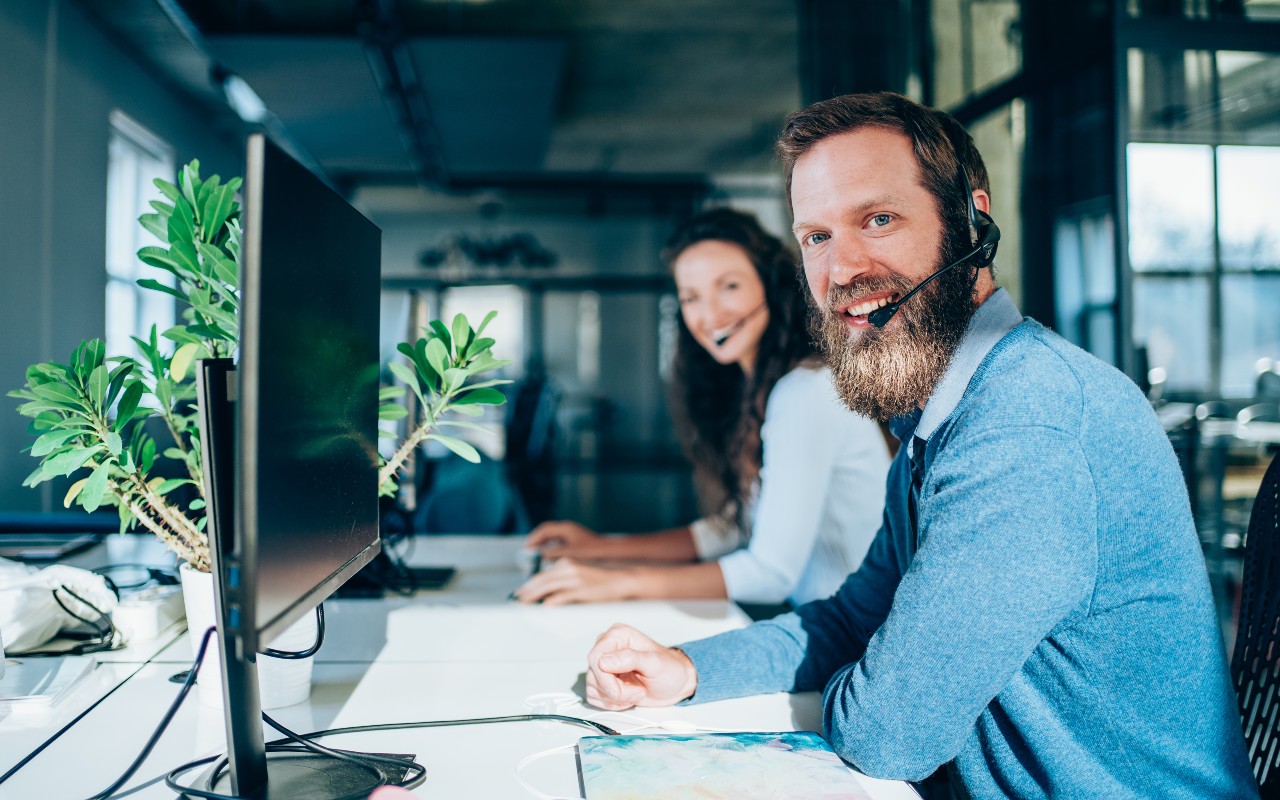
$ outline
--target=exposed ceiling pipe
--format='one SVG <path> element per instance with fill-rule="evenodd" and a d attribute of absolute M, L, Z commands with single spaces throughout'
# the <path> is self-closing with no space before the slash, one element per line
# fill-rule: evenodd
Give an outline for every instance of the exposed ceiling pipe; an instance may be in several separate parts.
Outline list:
<path fill-rule="evenodd" d="M 449 178 L 432 113 L 418 76 L 395 5 L 393 0 L 359 0 L 358 9 L 363 20 L 360 29 L 370 69 L 383 99 L 394 121 L 415 173 L 426 188 L 443 188 L 449 183 Z"/>

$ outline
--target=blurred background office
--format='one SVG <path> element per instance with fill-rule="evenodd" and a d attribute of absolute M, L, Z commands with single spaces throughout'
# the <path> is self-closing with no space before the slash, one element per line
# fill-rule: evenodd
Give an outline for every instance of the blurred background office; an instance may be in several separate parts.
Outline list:
<path fill-rule="evenodd" d="M 1183 461 L 1210 563 L 1229 594 L 1233 558 L 1265 455 L 1276 446 L 1280 334 L 1280 0 L 878 0 L 5 0 L 0 18 L 0 385 L 16 389 L 28 363 L 65 359 L 81 339 L 105 334 L 111 352 L 129 352 L 128 336 L 174 318 L 175 308 L 133 284 L 144 270 L 132 254 L 146 242 L 135 218 L 156 195 L 149 182 L 198 157 L 204 174 L 240 175 L 243 135 L 261 127 L 384 229 L 384 353 L 425 319 L 498 309 L 496 355 L 510 360 L 511 400 L 478 468 L 423 453 L 397 523 L 419 531 L 520 530 L 547 518 L 574 517 L 599 530 L 657 530 L 693 518 L 696 499 L 666 408 L 664 376 L 675 339 L 678 306 L 657 253 L 678 220 L 708 206 L 729 205 L 756 213 L 776 233 L 790 227 L 771 145 L 786 113 L 808 102 L 851 91 L 891 89 L 952 112 L 973 134 L 991 169 L 994 213 L 1004 234 L 997 274 L 1024 311 L 1124 371 L 1150 394 Z M 0 513 L 61 511 L 62 487 L 21 488 L 35 461 L 19 451 L 31 441 L 10 400 L 0 418 Z"/>

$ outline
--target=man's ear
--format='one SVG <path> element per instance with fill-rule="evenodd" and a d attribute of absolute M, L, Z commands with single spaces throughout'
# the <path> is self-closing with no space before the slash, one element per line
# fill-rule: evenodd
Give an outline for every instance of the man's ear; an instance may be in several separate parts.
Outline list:
<path fill-rule="evenodd" d="M 990 216 L 990 198 L 986 191 L 982 189 L 976 189 L 972 191 L 974 207 Z"/>

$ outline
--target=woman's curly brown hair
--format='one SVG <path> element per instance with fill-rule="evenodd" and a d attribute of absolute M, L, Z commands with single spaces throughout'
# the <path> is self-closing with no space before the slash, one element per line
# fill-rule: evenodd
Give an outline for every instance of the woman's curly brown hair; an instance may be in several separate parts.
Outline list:
<path fill-rule="evenodd" d="M 702 241 L 715 240 L 737 245 L 745 252 L 762 281 L 770 320 L 760 339 L 754 372 L 749 379 L 737 364 L 720 365 L 694 338 L 680 315 L 670 399 L 687 456 L 693 461 L 703 512 L 727 514 L 741 525 L 744 501 L 762 466 L 761 430 L 768 396 L 779 379 L 802 362 L 818 358 L 806 324 L 807 306 L 795 258 L 781 240 L 767 233 L 753 215 L 722 207 L 690 218 L 670 236 L 662 255 L 669 269 L 684 250 Z"/>

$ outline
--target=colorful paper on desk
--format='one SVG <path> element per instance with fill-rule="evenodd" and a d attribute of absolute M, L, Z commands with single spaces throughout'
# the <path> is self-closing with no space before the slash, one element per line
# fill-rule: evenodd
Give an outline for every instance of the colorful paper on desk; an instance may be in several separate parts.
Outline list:
<path fill-rule="evenodd" d="M 812 732 L 751 733 L 584 737 L 578 742 L 580 773 L 586 800 L 717 800 L 870 800 L 870 795 L 822 737 Z"/>

